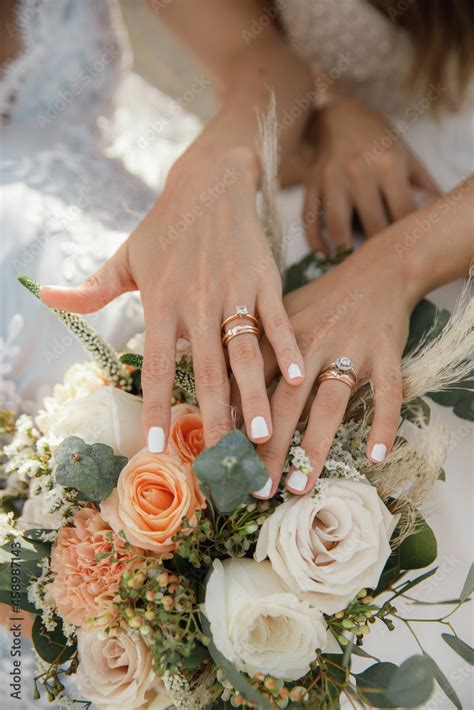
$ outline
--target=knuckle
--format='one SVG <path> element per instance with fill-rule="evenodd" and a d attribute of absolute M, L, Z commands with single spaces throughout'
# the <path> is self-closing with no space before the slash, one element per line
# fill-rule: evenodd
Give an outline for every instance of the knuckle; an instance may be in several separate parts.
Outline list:
<path fill-rule="evenodd" d="M 207 441 L 218 441 L 229 432 L 230 428 L 226 423 L 221 420 L 214 420 L 205 426 L 205 432 Z"/>
<path fill-rule="evenodd" d="M 238 363 L 243 364 L 253 363 L 257 361 L 259 356 L 259 348 L 257 343 L 250 341 L 246 341 L 242 340 L 241 342 L 236 342 L 232 349 L 231 358 Z"/>
<path fill-rule="evenodd" d="M 378 157 L 376 165 L 378 170 L 383 174 L 390 173 L 395 169 L 400 162 L 399 156 L 393 151 L 388 150 L 384 152 Z"/>
<path fill-rule="evenodd" d="M 293 328 L 286 314 L 286 313 L 279 312 L 271 315 L 267 322 L 266 326 L 266 330 L 272 333 L 272 332 L 280 335 L 284 334 L 293 335 Z"/>
<path fill-rule="evenodd" d="M 163 351 L 157 350 L 147 354 L 144 359 L 144 365 L 142 373 L 142 381 L 146 384 L 150 384 L 154 382 L 159 378 L 170 374 L 174 365 L 174 361 L 169 354 Z"/>
<path fill-rule="evenodd" d="M 346 167 L 349 177 L 355 180 L 359 179 L 366 174 L 367 170 L 367 164 L 363 156 L 358 153 L 350 156 L 349 157 L 346 163 Z"/>
<path fill-rule="evenodd" d="M 341 400 L 341 393 L 335 389 L 331 388 L 332 389 L 321 390 L 318 399 L 318 408 L 323 412 L 325 417 L 329 417 L 331 420 L 336 419 L 341 416 L 345 408 L 345 402 Z"/>
<path fill-rule="evenodd" d="M 264 390 L 261 392 L 256 392 L 258 391 L 251 392 L 242 397 L 242 403 L 245 408 L 249 410 L 262 411 L 262 408 L 267 408 L 267 401 Z"/>
<path fill-rule="evenodd" d="M 208 361 L 198 365 L 196 372 L 196 380 L 201 387 L 213 388 L 214 389 L 220 388 L 224 385 L 226 378 L 222 367 L 218 364 L 212 361 Z"/>

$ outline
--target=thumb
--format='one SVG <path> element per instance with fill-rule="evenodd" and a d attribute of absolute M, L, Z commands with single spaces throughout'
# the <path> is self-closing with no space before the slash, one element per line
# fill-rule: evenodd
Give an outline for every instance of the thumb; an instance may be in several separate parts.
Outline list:
<path fill-rule="evenodd" d="M 39 296 L 42 302 L 51 307 L 82 314 L 91 313 L 99 310 L 123 293 L 134 290 L 137 288 L 128 266 L 127 243 L 125 242 L 104 264 L 97 272 L 80 285 L 75 287 L 59 286 L 42 286 Z"/>

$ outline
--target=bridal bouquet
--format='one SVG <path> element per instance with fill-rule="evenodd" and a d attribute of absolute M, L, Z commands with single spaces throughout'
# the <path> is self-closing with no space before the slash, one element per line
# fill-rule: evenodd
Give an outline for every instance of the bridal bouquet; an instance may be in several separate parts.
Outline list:
<path fill-rule="evenodd" d="M 169 448 L 162 455 L 147 452 L 141 427 L 140 336 L 135 337 L 121 358 L 77 315 L 55 311 L 93 356 L 92 362 L 74 364 L 35 417 L 3 415 L 2 430 L 5 437 L 1 524 L 0 600 L 17 613 L 22 609 L 34 614 L 32 638 L 37 657 L 35 695 L 69 708 L 75 703 L 100 708 L 295 708 L 338 708 L 344 697 L 355 707 L 416 707 L 428 699 L 436 681 L 456 708 L 460 706 L 456 691 L 426 650 L 410 657 L 400 667 L 372 656 L 366 648 L 373 630 L 412 624 L 396 606 L 409 590 L 436 572 L 436 567 L 413 576 L 412 571 L 432 565 L 436 557 L 436 538 L 421 514 L 423 502 L 435 481 L 443 475 L 439 432 L 429 434 L 429 407 L 419 394 L 428 391 L 464 412 L 472 412 L 472 396 L 452 384 L 467 373 L 469 305 L 449 320 L 426 301 L 415 310 L 404 371 L 408 383 L 402 426 L 419 431 L 425 443 L 411 442 L 402 429 L 392 454 L 382 464 L 370 464 L 363 453 L 372 411 L 370 386 L 355 394 L 329 453 L 322 475 L 312 495 L 292 496 L 282 486 L 271 501 L 258 501 L 249 494 L 263 485 L 268 475 L 251 442 L 236 429 L 205 451 L 200 411 L 195 397 L 192 361 L 187 343 L 179 343 Z M 286 471 L 294 464 L 302 471 L 310 464 L 300 444 L 305 422 L 301 422 L 288 453 Z M 326 267 L 313 255 L 288 274 L 294 286 Z M 455 652 L 472 663 L 472 650 L 452 632 L 442 636 Z M 470 597 L 474 584 L 471 571 L 454 609 Z M 354 655 L 366 660 L 366 670 L 352 671 Z M 426 357 L 441 364 L 427 374 Z M 37 295 L 38 285 L 24 278 L 22 283 Z"/>

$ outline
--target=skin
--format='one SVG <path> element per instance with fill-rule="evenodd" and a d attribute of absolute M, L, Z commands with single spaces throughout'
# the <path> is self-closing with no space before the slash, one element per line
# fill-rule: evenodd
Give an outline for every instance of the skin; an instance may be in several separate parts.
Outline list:
<path fill-rule="evenodd" d="M 396 134 L 381 114 L 358 101 L 335 98 L 326 107 L 316 113 L 311 129 L 311 136 L 315 146 L 315 156 L 307 178 L 303 215 L 307 236 L 311 247 L 328 255 L 334 251 L 351 249 L 352 243 L 352 218 L 355 210 L 358 214 L 365 236 L 371 237 L 379 233 L 392 222 L 399 220 L 416 209 L 413 187 L 421 189 L 436 197 L 441 196 L 439 189 L 425 167 L 409 148 L 400 134 Z M 324 238 L 322 228 L 323 215 L 330 239 L 329 245 Z"/>
<path fill-rule="evenodd" d="M 292 435 L 309 399 L 309 420 L 302 444 L 314 469 L 303 490 L 293 489 L 287 477 L 286 486 L 295 495 L 310 492 L 321 472 L 336 431 L 343 418 L 350 396 L 350 388 L 343 383 L 333 380 L 324 382 L 317 388 L 314 402 L 311 394 L 319 371 L 343 354 L 351 356 L 359 381 L 371 378 L 375 394 L 375 412 L 367 444 L 367 457 L 373 461 L 372 452 L 374 444 L 384 444 L 390 453 L 398 427 L 402 397 L 401 357 L 407 339 L 409 315 L 422 296 L 435 288 L 467 274 L 474 255 L 474 236 L 472 226 L 474 198 L 474 175 L 444 197 L 388 227 L 324 277 L 290 294 L 284 301 L 305 359 L 306 379 L 299 388 L 291 389 L 281 379 L 271 399 L 274 434 L 271 440 L 258 448 L 273 482 L 269 498 L 277 488 Z M 267 382 L 271 382 L 275 374 L 274 358 L 267 342 L 262 344 Z"/>
<path fill-rule="evenodd" d="M 260 164 L 256 147 L 259 133 L 256 109 L 267 110 L 270 86 L 276 95 L 278 120 L 313 89 L 313 77 L 307 66 L 290 49 L 272 23 L 262 23 L 264 6 L 256 0 L 228 0 L 222 3 L 206 0 L 196 3 L 178 0 L 159 5 L 159 14 L 204 61 L 213 73 L 222 108 L 172 168 L 160 198 L 131 236 L 98 272 L 77 288 L 44 287 L 40 297 L 47 305 L 81 313 L 95 312 L 126 291 L 140 289 L 147 326 L 143 373 L 143 422 L 146 434 L 152 426 L 164 429 L 164 447 L 169 433 L 171 393 L 174 379 L 176 338 L 187 337 L 192 343 L 197 393 L 202 411 L 206 444 L 213 445 L 232 428 L 229 374 L 220 334 L 220 323 L 235 312 L 235 305 L 246 305 L 251 313 L 257 313 L 277 356 L 282 374 L 290 386 L 297 386 L 304 377 L 289 379 L 288 366 L 295 362 L 304 376 L 304 364 L 283 305 L 281 280 L 257 216 L 255 204 L 261 177 Z M 247 333 L 229 342 L 228 361 L 239 387 L 248 436 L 255 442 L 267 441 L 272 433 L 270 409 L 264 381 L 263 361 L 256 336 Z M 302 152 L 300 138 L 310 114 L 310 100 L 279 136 L 284 180 L 294 173 Z M 255 417 L 265 418 L 268 434 L 254 435 L 250 424 Z M 249 42 L 244 38 L 255 21 L 261 28 Z M 251 265 L 266 264 L 265 279 Z"/>

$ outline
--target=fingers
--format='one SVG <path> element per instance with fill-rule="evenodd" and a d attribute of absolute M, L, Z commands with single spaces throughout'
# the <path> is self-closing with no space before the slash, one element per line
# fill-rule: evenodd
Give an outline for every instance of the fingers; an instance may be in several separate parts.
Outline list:
<path fill-rule="evenodd" d="M 351 183 L 351 195 L 361 221 L 365 233 L 369 238 L 381 231 L 388 225 L 388 221 L 385 209 L 379 187 L 373 175 L 367 174 L 364 180 L 358 180 Z"/>
<path fill-rule="evenodd" d="M 375 369 L 372 376 L 375 394 L 375 408 L 374 417 L 367 443 L 366 452 L 370 461 L 380 463 L 391 450 L 399 424 L 402 399 L 402 380 L 399 360 L 393 366 L 382 369 Z"/>
<path fill-rule="evenodd" d="M 381 184 L 384 197 L 392 221 L 396 221 L 404 217 L 417 209 L 412 187 L 408 173 L 402 166 L 383 176 Z"/>
<path fill-rule="evenodd" d="M 174 385 L 176 350 L 176 323 L 157 318 L 155 313 L 150 313 L 149 309 L 145 308 L 145 320 L 147 324 L 143 365 L 141 381 L 143 392 L 143 411 L 142 418 L 149 451 L 159 454 L 166 449 L 169 433 L 172 389 Z"/>
<path fill-rule="evenodd" d="M 316 397 L 312 407 L 306 431 L 301 444 L 309 458 L 313 471 L 308 475 L 298 470 L 291 470 L 286 481 L 286 486 L 289 491 L 298 495 L 302 495 L 311 491 L 324 466 L 330 448 L 334 439 L 335 433 L 343 418 L 351 393 L 350 387 L 341 381 L 330 380 L 321 383 L 317 391 Z"/>
<path fill-rule="evenodd" d="M 40 297 L 45 304 L 51 307 L 82 314 L 95 312 L 103 307 L 123 293 L 137 288 L 128 268 L 127 246 L 125 242 L 118 250 L 98 271 L 79 286 L 75 287 L 51 286 L 45 286 L 41 288 Z"/>
<path fill-rule="evenodd" d="M 231 339 L 227 346 L 230 364 L 239 389 L 247 435 L 252 441 L 260 443 L 269 439 L 272 434 L 272 427 L 269 402 L 266 391 L 262 357 L 257 336 L 252 334 L 243 334 Z"/>
<path fill-rule="evenodd" d="M 191 339 L 197 399 L 198 400 L 203 422 L 205 442 L 207 447 L 214 446 L 226 434 L 232 429 L 231 409 L 229 400 L 230 394 L 230 387 L 226 364 L 219 334 L 219 322 L 217 319 L 214 326 L 205 333 Z"/>
<path fill-rule="evenodd" d="M 271 488 L 255 492 L 254 496 L 260 498 L 270 498 L 276 490 L 281 477 L 288 450 L 306 401 L 309 396 L 314 381 L 315 373 L 308 372 L 306 378 L 300 386 L 296 388 L 291 386 L 283 380 L 279 382 L 271 401 L 271 408 L 273 424 L 273 436 L 268 442 L 258 447 L 257 451 L 262 459 L 272 482 Z"/>
<path fill-rule="evenodd" d="M 322 193 L 321 186 L 317 181 L 314 175 L 312 176 L 306 186 L 303 210 L 303 221 L 309 245 L 315 251 L 320 251 L 327 255 L 329 251 L 323 235 L 321 220 L 322 214 Z"/>
<path fill-rule="evenodd" d="M 420 188 L 425 190 L 437 198 L 443 193 L 428 171 L 420 160 L 412 154 L 410 162 L 410 176 L 412 184 Z"/>
<path fill-rule="evenodd" d="M 296 386 L 300 384 L 304 377 L 304 361 L 298 346 L 291 323 L 282 302 L 280 287 L 276 290 L 266 285 L 258 296 L 258 309 L 266 337 L 273 348 L 281 372 L 285 380 L 291 385 Z"/>
<path fill-rule="evenodd" d="M 330 176 L 325 179 L 324 191 L 325 197 L 325 223 L 333 246 L 336 252 L 350 250 L 352 247 L 352 230 L 351 226 L 352 214 L 352 207 L 349 196 L 344 188 L 341 176 Z"/>

